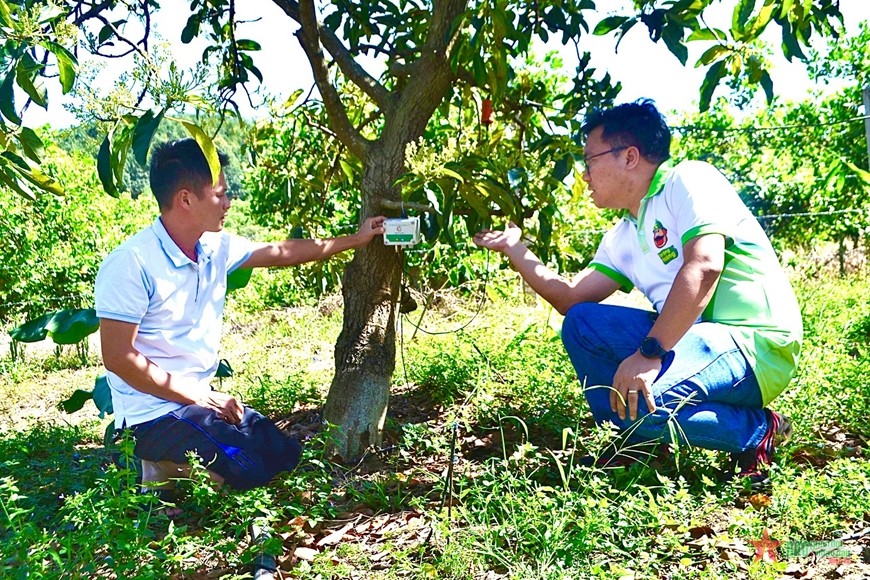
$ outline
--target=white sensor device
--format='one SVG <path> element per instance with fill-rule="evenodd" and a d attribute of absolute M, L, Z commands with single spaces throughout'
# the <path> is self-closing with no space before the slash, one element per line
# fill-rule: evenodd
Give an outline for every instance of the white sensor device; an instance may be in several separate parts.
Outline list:
<path fill-rule="evenodd" d="M 385 230 L 384 235 L 384 244 L 390 246 L 412 246 L 416 244 L 420 241 L 420 221 L 418 216 L 404 218 L 390 218 L 385 220 L 384 225 Z"/>

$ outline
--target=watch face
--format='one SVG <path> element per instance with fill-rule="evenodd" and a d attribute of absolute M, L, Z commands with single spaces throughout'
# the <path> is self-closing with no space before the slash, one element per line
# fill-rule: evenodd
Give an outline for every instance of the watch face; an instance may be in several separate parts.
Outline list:
<path fill-rule="evenodd" d="M 653 337 L 645 337 L 640 346 L 640 351 L 642 355 L 648 358 L 663 358 L 667 353 L 657 339 Z"/>

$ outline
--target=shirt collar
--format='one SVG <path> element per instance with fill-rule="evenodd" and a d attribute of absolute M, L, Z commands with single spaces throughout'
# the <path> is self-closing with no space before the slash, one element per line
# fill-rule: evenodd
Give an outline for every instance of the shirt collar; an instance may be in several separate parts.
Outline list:
<path fill-rule="evenodd" d="M 157 237 L 166 256 L 168 257 L 175 267 L 180 267 L 194 263 L 190 258 L 186 256 L 169 234 L 159 216 L 151 227 Z M 209 261 L 213 252 L 212 248 L 197 241 L 196 248 L 198 260 L 200 263 Z"/>
<path fill-rule="evenodd" d="M 671 171 L 672 166 L 669 160 L 666 160 L 658 167 L 652 180 L 648 191 L 644 198 L 647 199 L 655 196 L 662 192 L 666 181 Z"/>

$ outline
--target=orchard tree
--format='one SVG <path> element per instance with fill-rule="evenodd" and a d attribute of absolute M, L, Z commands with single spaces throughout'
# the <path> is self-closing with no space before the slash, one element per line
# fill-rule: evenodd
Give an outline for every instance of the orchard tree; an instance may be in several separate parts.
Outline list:
<path fill-rule="evenodd" d="M 730 29 L 709 28 L 702 15 L 715 0 L 633 0 L 628 14 L 605 16 L 592 0 L 419 0 L 316 3 L 312 0 L 272 0 L 288 16 L 288 32 L 294 32 L 309 61 L 325 116 L 323 136 L 339 144 L 359 167 L 359 218 L 399 211 L 405 194 L 399 180 L 406 173 L 406 147 L 423 137 L 438 107 L 458 91 L 473 91 L 501 114 L 523 115 L 509 99 L 519 67 L 538 39 L 578 44 L 589 33 L 624 35 L 637 25 L 655 41 L 663 41 L 684 64 L 688 59 L 687 43 L 697 41 L 710 45 L 697 64 L 710 68 L 701 90 L 701 106 L 705 109 L 719 81 L 746 75 L 773 97 L 766 61 L 758 56 L 757 38 L 774 22 L 782 31 L 782 52 L 797 59 L 813 35 L 834 36 L 841 17 L 835 0 L 736 0 Z M 134 55 L 139 63 L 130 78 L 140 89 L 114 101 L 114 115 L 104 115 L 110 128 L 98 154 L 98 173 L 106 191 L 116 196 L 122 188 L 123 169 L 129 152 L 143 165 L 155 128 L 186 104 L 210 112 L 230 112 L 252 83 L 263 80 L 254 58 L 261 45 L 246 37 L 233 0 L 190 0 L 191 13 L 180 40 L 206 39 L 203 70 L 217 71 L 213 91 L 206 90 L 204 76 L 187 77 L 172 67 L 161 77 L 160 59 L 149 44 L 152 12 L 160 7 L 156 0 L 56 0 L 50 3 L 33 0 L 0 0 L 0 32 L 4 37 L 0 112 L 5 119 L 1 128 L 0 180 L 18 194 L 33 195 L 34 187 L 59 193 L 62 187 L 39 169 L 40 143 L 34 132 L 23 127 L 15 95 L 26 94 L 25 105 L 47 106 L 43 78 L 57 76 L 64 91 L 71 90 L 77 74 L 77 55 L 82 51 L 112 57 Z M 357 251 L 344 274 L 344 325 L 335 350 L 336 370 L 325 407 L 325 419 L 338 426 L 338 453 L 349 460 L 380 441 L 395 358 L 395 323 L 401 267 L 399 254 L 377 242 Z M 554 175 L 567 175 L 581 146 L 565 136 L 577 133 L 577 115 L 592 105 L 607 104 L 614 94 L 608 78 L 597 78 L 578 48 L 579 63 L 573 85 L 557 101 L 564 123 L 552 132 L 558 143 L 550 147 Z M 496 210 L 519 219 L 536 208 L 522 206 L 533 200 L 512 195 L 511 176 L 470 165 L 466 174 L 455 171 L 456 191 L 480 216 Z M 210 137 L 193 122 L 178 120 L 199 141 L 216 174 L 219 169 Z M 374 56 L 386 68 L 376 77 L 362 66 L 360 56 Z M 348 85 L 366 96 L 366 107 L 353 106 L 343 96 Z"/>

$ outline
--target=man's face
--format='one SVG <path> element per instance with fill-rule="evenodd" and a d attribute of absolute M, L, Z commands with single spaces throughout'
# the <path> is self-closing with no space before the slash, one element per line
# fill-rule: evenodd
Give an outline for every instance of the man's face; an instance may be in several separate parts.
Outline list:
<path fill-rule="evenodd" d="M 584 171 L 582 176 L 590 191 L 593 201 L 598 208 L 624 209 L 629 207 L 626 188 L 624 184 L 624 153 L 626 148 L 609 144 L 601 138 L 603 130 L 600 126 L 588 134 L 584 155 Z"/>
<path fill-rule="evenodd" d="M 193 214 L 202 230 L 216 232 L 222 230 L 225 218 L 232 202 L 227 194 L 227 186 L 225 176 L 222 170 L 217 184 L 207 184 L 200 189 L 199 194 L 191 197 L 195 206 Z"/>

